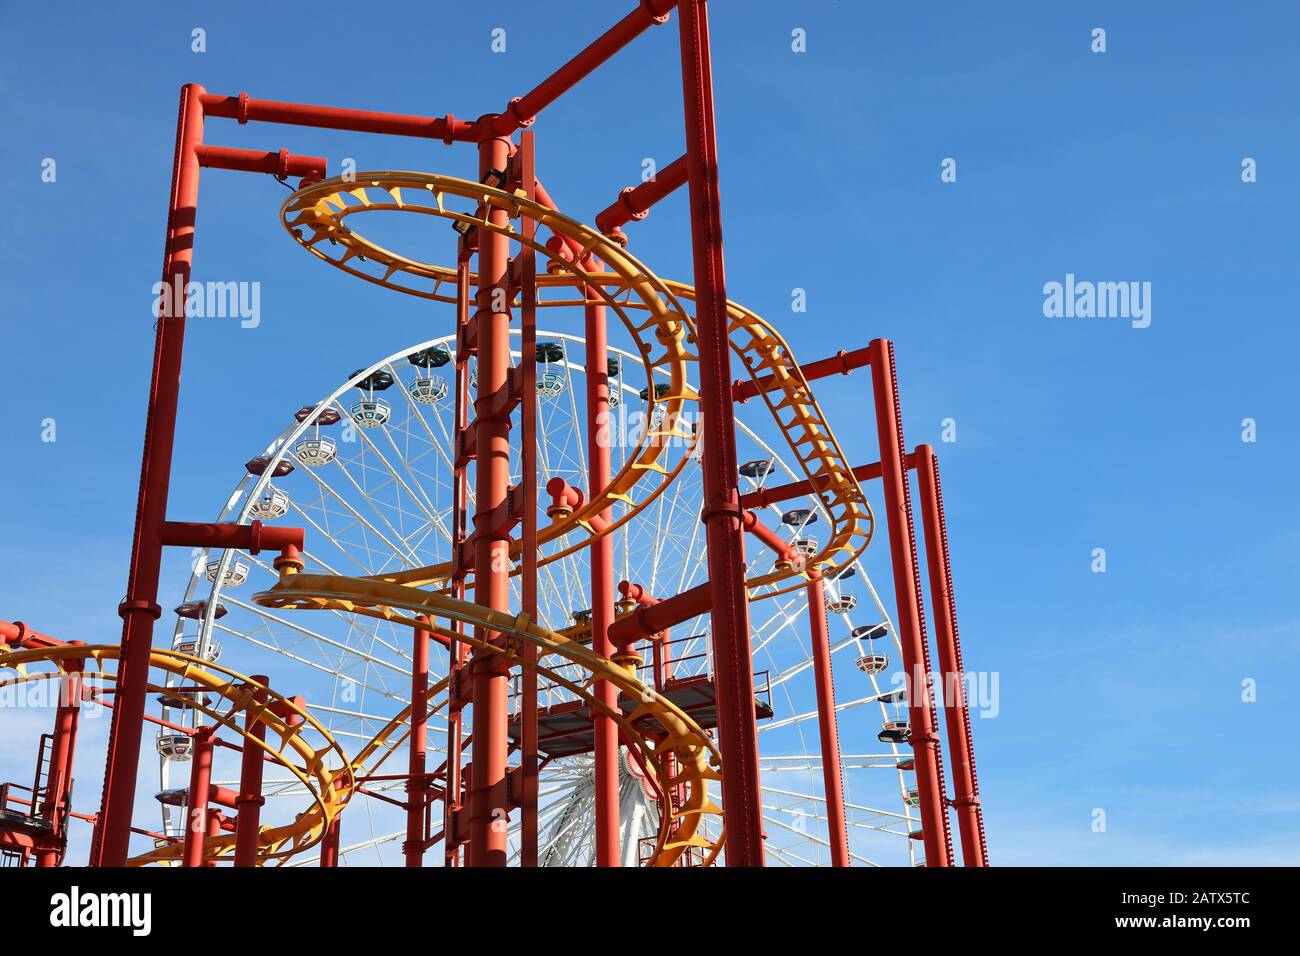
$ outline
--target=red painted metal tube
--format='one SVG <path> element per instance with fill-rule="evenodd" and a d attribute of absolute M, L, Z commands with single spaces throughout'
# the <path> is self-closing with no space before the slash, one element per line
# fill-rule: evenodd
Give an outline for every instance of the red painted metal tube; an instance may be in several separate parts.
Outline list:
<path fill-rule="evenodd" d="M 638 221 L 645 218 L 649 208 L 687 182 L 689 164 L 684 154 L 657 173 L 656 177 L 637 186 L 623 189 L 617 200 L 596 216 L 595 223 L 598 230 L 607 235 L 621 235 L 621 227 L 630 221 Z"/>
<path fill-rule="evenodd" d="M 718 710 L 718 742 L 725 768 L 722 790 L 726 833 L 726 861 L 728 866 L 763 866 L 762 815 L 743 538 L 740 521 L 734 411 L 727 328 L 726 291 L 707 11 L 705 0 L 681 0 L 679 12 L 696 309 L 703 436 L 702 476 L 708 571 L 712 589 L 712 635 Z"/>
<path fill-rule="evenodd" d="M 462 686 L 468 675 L 466 668 L 467 645 L 457 639 L 449 647 L 448 673 L 452 682 L 448 708 L 447 748 L 446 797 L 443 802 L 444 816 L 444 832 L 450 836 L 444 843 L 444 865 L 451 868 L 461 865 L 465 836 L 460 830 L 464 805 L 463 764 L 464 735 L 463 716 L 466 694 Z M 466 332 L 470 319 L 469 294 L 469 258 L 465 243 L 457 242 L 457 285 L 455 381 L 455 436 L 465 436 L 468 431 L 470 349 L 466 347 Z M 466 594 L 466 569 L 463 561 L 466 539 L 468 488 L 467 461 L 457 454 L 453 470 L 452 505 L 453 541 L 452 597 L 463 600 Z M 457 634 L 462 634 L 464 625 L 457 621 L 452 625 Z"/>
<path fill-rule="evenodd" d="M 231 96 L 202 93 L 201 102 L 207 116 L 235 119 L 242 123 L 255 121 L 359 132 L 440 139 L 448 143 L 455 141 L 475 142 L 478 138 L 476 124 L 450 115 L 440 118 L 261 100 L 248 97 L 247 93 Z"/>
<path fill-rule="evenodd" d="M 837 374 L 847 375 L 856 369 L 866 367 L 870 362 L 870 347 L 848 352 L 841 350 L 834 356 L 816 361 L 800 366 L 806 380 L 811 381 Z M 774 384 L 773 376 L 763 376 L 756 380 L 752 379 L 736 380 L 732 386 L 732 394 L 735 401 L 744 402 L 759 395 Z"/>
<path fill-rule="evenodd" d="M 291 154 L 286 150 L 267 152 L 205 145 L 201 145 L 197 150 L 200 167 L 269 174 L 282 179 L 293 177 L 303 177 L 310 181 L 317 181 L 326 177 L 328 161 L 324 158 Z"/>
<path fill-rule="evenodd" d="M 942 765 L 929 676 L 930 666 L 921 602 L 915 535 L 913 527 L 893 357 L 892 343 L 879 338 L 870 343 L 873 392 L 881 456 L 885 519 L 890 545 L 897 610 L 897 622 L 908 692 L 910 740 L 913 749 L 927 866 L 952 866 L 950 831 L 944 799 Z"/>
<path fill-rule="evenodd" d="M 209 819 L 209 806 L 208 802 L 212 771 L 214 727 L 204 726 L 197 729 L 193 737 L 193 747 L 191 757 L 191 774 L 186 813 L 186 831 L 184 840 L 183 867 L 198 867 L 203 865 L 204 853 L 204 841 L 208 831 Z"/>
<path fill-rule="evenodd" d="M 795 498 L 813 495 L 825 487 L 829 480 L 825 477 L 819 477 L 811 480 L 803 480 L 782 485 L 759 488 L 741 495 L 740 501 L 743 508 L 759 508 Z M 882 476 L 881 464 L 877 462 L 853 468 L 852 473 L 859 482 L 878 479 Z M 913 456 L 908 455 L 905 460 L 907 469 L 914 467 Z"/>
<path fill-rule="evenodd" d="M 116 705 L 110 725 L 101 809 L 91 852 L 91 865 L 124 866 L 128 857 L 154 621 L 162 614 L 157 602 L 162 545 L 160 533 L 166 514 L 183 350 L 185 303 L 173 301 L 158 319 L 143 450 L 140 485 L 126 597 L 119 608 L 123 624 Z M 163 285 L 185 288 L 189 282 L 194 240 L 200 169 L 196 153 L 203 134 L 202 87 L 193 84 L 182 87 L 162 274 Z"/>
<path fill-rule="evenodd" d="M 536 256 L 531 246 L 524 242 L 519 253 L 521 328 L 521 377 L 524 387 L 521 394 L 520 447 L 522 501 L 522 565 L 521 582 L 522 611 L 533 621 L 538 616 L 538 500 L 536 354 L 536 311 L 537 307 Z M 532 667 L 524 666 L 521 673 L 520 753 L 522 782 L 520 864 L 529 869 L 538 865 L 539 828 L 538 675 Z M 521 185 L 528 199 L 536 200 L 539 190 L 535 170 L 535 139 L 531 129 L 521 133 L 516 159 Z M 536 664 L 538 654 L 536 645 L 526 641 L 523 651 L 525 664 Z M 535 238 L 536 220 L 524 216 L 523 230 L 525 240 Z"/>
<path fill-rule="evenodd" d="M 812 653 L 814 667 L 824 788 L 832 867 L 850 867 L 841 766 L 830 646 L 823 580 L 819 572 L 807 587 Z"/>
<path fill-rule="evenodd" d="M 242 748 L 239 792 L 236 796 L 236 839 L 234 861 L 236 867 L 256 867 L 259 845 L 261 807 L 266 803 L 262 791 L 266 752 L 255 743 L 247 739 Z M 265 740 L 265 723 L 250 712 L 246 720 L 245 733 L 259 740 Z M 255 693 L 256 702 L 265 703 L 268 697 L 266 688 L 271 680 L 265 674 L 251 677 L 253 682 L 262 685 Z"/>
<path fill-rule="evenodd" d="M 530 124 L 537 113 L 556 100 L 651 26 L 666 22 L 669 12 L 677 5 L 676 0 L 642 0 L 636 8 L 527 94 L 511 101 L 495 123 L 497 135 L 507 136 L 522 127 Z"/>
<path fill-rule="evenodd" d="M 247 525 L 216 523 L 163 522 L 160 529 L 159 540 L 164 546 L 197 547 L 246 550 L 255 555 L 262 550 L 301 550 L 304 546 L 304 529 L 264 525 L 256 519 Z"/>
<path fill-rule="evenodd" d="M 707 582 L 679 594 L 652 604 L 641 605 L 629 614 L 616 620 L 609 628 L 609 635 L 612 645 L 620 650 L 629 649 L 638 641 L 707 612 L 713 595 L 713 585 Z M 626 581 L 619 587 L 630 586 Z M 752 709 L 753 696 L 751 692 L 750 700 Z"/>
<path fill-rule="evenodd" d="M 71 811 L 70 801 L 73 766 L 80 711 L 83 661 L 70 660 L 63 663 L 66 672 L 60 681 L 60 694 L 55 715 L 44 804 L 41 812 L 59 838 L 58 848 L 38 848 L 36 854 L 36 867 L 54 867 L 59 865 L 66 849 L 66 823 Z"/>
<path fill-rule="evenodd" d="M 511 370 L 509 334 L 510 324 L 509 301 L 509 239 L 502 233 L 482 228 L 479 232 L 477 299 L 474 319 L 478 352 L 478 383 L 475 422 L 477 454 L 475 532 L 473 537 L 475 603 L 497 610 L 509 611 L 510 538 L 507 530 L 493 527 L 493 513 L 504 507 L 510 492 L 509 414 L 489 411 L 497 395 L 506 389 Z M 499 654 L 478 650 L 473 654 L 473 717 L 470 810 L 470 864 L 474 866 L 506 866 L 507 758 L 508 668 Z M 480 177 L 495 169 L 505 169 L 511 146 L 506 138 L 490 138 L 480 143 Z M 488 213 L 494 223 L 504 229 L 509 223 L 509 211 L 495 206 Z M 484 636 L 488 642 L 500 642 L 501 634 L 487 630 Z"/>
<path fill-rule="evenodd" d="M 973 744 L 952 585 L 950 559 L 937 458 L 931 445 L 922 444 L 915 451 L 932 606 L 944 701 L 944 710 L 954 793 L 952 804 L 955 808 L 964 866 L 987 866 L 987 853 L 973 749 Z"/>
<path fill-rule="evenodd" d="M 606 308 L 593 291 L 587 290 L 588 303 L 584 310 L 586 347 L 585 366 L 587 430 L 588 490 L 590 496 L 600 495 L 610 480 L 611 466 L 610 416 L 607 370 L 608 353 Z M 616 867 L 621 865 L 620 844 L 619 753 L 618 726 L 609 714 L 597 711 L 592 714 L 594 727 L 596 866 Z M 608 659 L 615 651 L 609 635 L 615 612 L 614 556 L 612 535 L 604 535 L 590 545 L 590 597 L 592 613 L 592 651 Z M 618 708 L 618 689 L 607 680 L 597 680 L 594 689 L 595 697 L 613 712 Z M 599 514 L 602 524 L 608 526 L 613 513 L 607 508 Z"/>
<path fill-rule="evenodd" d="M 11 646 L 23 648 L 41 648 L 65 646 L 66 642 L 54 637 L 29 629 L 22 621 L 14 622 L 0 621 L 0 643 Z"/>
<path fill-rule="evenodd" d="M 404 851 L 406 868 L 419 868 L 423 866 L 425 810 L 427 799 L 426 761 L 427 749 L 427 720 L 428 714 L 427 697 L 429 674 L 430 633 L 422 629 L 414 629 L 413 634 L 412 673 L 408 747 L 409 754 L 406 793 L 407 824 Z M 427 617 L 422 617 L 423 623 L 428 623 Z"/>
<path fill-rule="evenodd" d="M 796 558 L 789 543 L 781 538 L 777 533 L 768 528 L 752 510 L 743 510 L 741 514 L 742 526 L 775 553 L 779 560 L 787 561 Z"/>
<path fill-rule="evenodd" d="M 340 844 L 340 834 L 341 818 L 337 816 L 330 821 L 326 827 L 320 843 L 320 866 L 324 868 L 338 867 Z"/>

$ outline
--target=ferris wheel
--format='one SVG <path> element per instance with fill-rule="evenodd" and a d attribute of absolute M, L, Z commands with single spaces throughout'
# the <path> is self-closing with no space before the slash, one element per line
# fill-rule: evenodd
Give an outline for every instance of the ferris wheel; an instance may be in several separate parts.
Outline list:
<path fill-rule="evenodd" d="M 454 367 L 454 339 L 430 340 L 355 370 L 326 397 L 301 409 L 244 468 L 217 518 L 223 522 L 282 521 L 306 528 L 308 567 L 329 574 L 375 575 L 447 561 L 451 557 L 454 411 L 449 374 Z M 336 611 L 305 615 L 259 606 L 251 597 L 279 579 L 269 559 L 246 552 L 198 552 L 176 610 L 172 649 L 252 673 L 270 673 L 281 692 L 304 695 L 312 713 L 347 752 L 362 748 L 410 701 L 410 630 L 402 625 Z M 854 561 L 827 585 L 852 862 L 856 865 L 916 864 L 918 823 L 908 771 L 906 707 L 892 677 L 900 659 L 892 624 L 862 564 Z M 805 589 L 795 589 L 751 604 L 766 846 L 776 865 L 826 865 L 829 860 Z M 544 681 L 540 688 L 539 864 L 547 866 L 590 866 L 594 851 L 593 763 L 570 690 Z M 649 501 L 630 499 L 620 505 L 640 514 L 614 531 L 618 574 L 653 591 L 679 593 L 706 580 L 697 448 L 683 438 L 682 467 L 669 488 Z M 585 487 L 584 340 L 566 333 L 537 333 L 538 463 L 543 476 Z M 399 803 L 404 782 L 375 774 L 342 818 L 341 863 L 400 864 L 404 825 Z M 176 836 L 183 825 L 182 792 L 197 709 L 181 690 L 158 696 L 160 793 L 163 835 Z M 674 629 L 661 646 L 659 667 L 686 711 L 708 727 L 711 656 L 707 615 Z M 586 553 L 559 540 L 539 569 L 538 623 L 555 631 L 588 621 Z M 640 863 L 660 823 L 654 791 L 625 751 L 619 774 L 622 864 Z M 650 386 L 622 375 L 641 368 L 633 353 L 609 350 L 615 466 L 646 421 Z M 750 489 L 797 476 L 754 427 L 738 421 L 742 480 Z M 766 517 L 797 550 L 816 551 L 821 502 L 809 497 L 805 507 L 771 507 Z M 268 821 L 301 812 L 302 785 L 288 779 L 266 783 Z M 447 760 L 447 722 L 443 717 L 429 721 L 429 766 Z M 772 553 L 750 548 L 751 574 L 771 568 Z M 429 678 L 446 676 L 449 661 L 434 653 Z M 517 821 L 511 820 L 511 849 L 518 856 Z M 517 684 L 510 713 L 518 715 Z"/>

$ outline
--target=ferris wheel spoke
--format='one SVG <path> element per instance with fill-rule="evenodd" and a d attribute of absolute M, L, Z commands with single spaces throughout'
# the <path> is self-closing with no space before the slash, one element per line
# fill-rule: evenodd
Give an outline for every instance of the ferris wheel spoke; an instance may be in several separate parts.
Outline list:
<path fill-rule="evenodd" d="M 359 431 L 364 443 L 384 465 L 397 483 L 417 506 L 424 512 L 430 523 L 436 527 L 450 543 L 452 537 L 450 529 L 446 527 L 444 520 L 437 512 L 436 508 L 428 498 L 424 487 L 410 470 L 409 456 L 403 454 L 395 442 L 389 425 L 385 423 L 380 429 L 392 447 L 394 454 L 400 458 L 404 470 L 418 491 L 412 489 L 388 460 L 364 429 Z M 407 397 L 408 403 L 414 408 L 415 404 L 407 389 L 401 388 L 402 393 Z"/>
<path fill-rule="evenodd" d="M 246 603 L 227 595 L 227 600 L 234 606 L 249 611 L 266 620 L 298 633 L 305 638 L 309 638 L 321 644 L 342 652 L 353 655 L 378 667 L 384 667 L 404 676 L 409 676 L 409 669 L 377 657 L 360 649 L 328 637 L 318 632 L 279 616 L 260 606 Z M 395 653 L 402 653 L 389 645 L 383 644 Z M 356 629 L 362 633 L 366 633 L 360 628 Z"/>
<path fill-rule="evenodd" d="M 293 662 L 333 676 L 339 676 L 339 670 L 290 652 L 277 646 L 258 640 L 249 634 L 217 623 L 213 628 L 262 649 L 281 656 Z M 400 694 L 353 680 L 352 682 L 365 689 L 402 703 L 404 699 Z"/>
<path fill-rule="evenodd" d="M 314 469 L 309 469 L 308 472 L 321 488 L 325 491 L 347 511 L 357 523 L 367 529 L 377 538 L 389 547 L 391 556 L 399 553 L 400 549 L 381 532 L 364 516 L 359 512 Z M 364 493 L 343 466 L 341 460 L 335 458 L 334 463 L 339 471 L 364 498 Z M 346 551 L 339 543 L 336 536 L 324 530 L 325 537 L 341 550 Z M 415 566 L 417 559 L 408 550 L 406 558 L 408 562 L 407 566 Z M 362 545 L 368 556 L 373 558 L 377 553 L 367 545 Z M 368 574 L 378 573 L 383 568 L 377 569 L 373 565 L 366 570 Z M 387 519 L 380 512 L 379 517 L 388 525 Z M 397 535 L 390 523 L 389 528 Z M 371 502 L 372 509 L 376 510 Z"/>
<path fill-rule="evenodd" d="M 374 492 L 367 493 L 356 480 L 341 459 L 335 458 L 335 464 L 338 471 L 367 503 L 371 510 L 388 529 L 396 539 L 402 540 L 401 534 L 375 502 Z M 394 556 L 399 556 L 411 567 L 417 566 L 420 560 L 408 548 L 400 548 L 354 508 L 343 498 L 335 493 L 336 498 L 361 522 L 374 534 L 390 548 Z M 381 567 L 371 572 L 376 573 L 386 569 Z"/>

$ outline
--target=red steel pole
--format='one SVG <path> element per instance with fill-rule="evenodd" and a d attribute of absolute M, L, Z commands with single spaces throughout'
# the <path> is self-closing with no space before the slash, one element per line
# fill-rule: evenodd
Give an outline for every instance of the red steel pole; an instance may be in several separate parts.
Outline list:
<path fill-rule="evenodd" d="M 687 182 L 689 164 L 686 156 L 681 156 L 656 174 L 654 178 L 646 181 L 635 187 L 628 187 L 622 190 L 617 200 L 596 216 L 595 223 L 598 230 L 621 241 L 626 238 L 619 228 L 630 221 L 644 219 L 648 213 L 649 208 Z"/>
<path fill-rule="evenodd" d="M 836 374 L 849 375 L 855 369 L 864 367 L 870 363 L 870 348 L 863 348 L 850 352 L 840 351 L 834 356 L 802 365 L 799 368 L 808 382 Z M 765 391 L 776 383 L 775 377 L 768 375 L 755 380 L 751 379 L 737 380 L 732 387 L 733 399 L 743 403 Z"/>
<path fill-rule="evenodd" d="M 809 618 L 817 700 L 822 765 L 832 867 L 849 867 L 850 862 L 844 800 L 831 655 L 823 578 L 819 570 L 807 586 Z"/>
<path fill-rule="evenodd" d="M 338 867 L 340 843 L 340 830 L 341 818 L 336 816 L 327 825 L 320 841 L 320 866 L 324 868 Z"/>
<path fill-rule="evenodd" d="M 261 100 L 249 97 L 246 93 L 230 96 L 202 93 L 202 105 L 208 116 L 235 119 L 242 124 L 253 121 L 370 133 L 440 139 L 448 143 L 455 141 L 475 141 L 477 131 L 474 124 L 450 115 L 440 118 Z"/>
<path fill-rule="evenodd" d="M 236 799 L 236 839 L 234 861 L 235 867 L 256 867 L 260 832 L 260 813 L 265 801 L 262 791 L 266 752 L 251 738 L 265 740 L 265 724 L 256 713 L 250 712 L 246 719 L 246 738 L 243 744 L 239 792 Z M 256 691 L 255 700 L 264 705 L 268 698 L 266 688 L 270 679 L 264 675 L 255 675 L 250 680 L 262 686 Z"/>
<path fill-rule="evenodd" d="M 931 445 L 923 444 L 916 448 L 918 482 L 936 639 L 939 657 L 950 765 L 953 777 L 954 799 L 950 802 L 955 807 L 964 866 L 987 867 L 987 851 L 973 750 L 973 744 L 952 585 L 951 568 L 937 457 Z"/>
<path fill-rule="evenodd" d="M 55 715 L 44 807 L 39 809 L 53 828 L 54 833 L 63 835 L 66 849 L 66 823 L 70 816 L 70 791 L 81 700 L 83 661 L 70 660 L 65 663 L 66 672 L 60 682 L 60 695 Z M 37 849 L 35 862 L 37 867 L 57 867 L 65 850 Z"/>
<path fill-rule="evenodd" d="M 449 675 L 451 682 L 448 710 L 446 793 L 444 799 L 444 833 L 449 836 L 444 842 L 444 866 L 454 867 L 463 863 L 462 850 L 466 837 L 460 830 L 463 824 L 462 813 L 464 809 L 463 763 L 465 684 L 469 674 L 466 667 L 467 645 L 457 639 L 449 644 Z M 469 299 L 469 251 L 461 239 L 457 249 L 457 291 L 455 385 L 455 434 L 461 443 L 468 433 L 469 367 L 470 350 L 467 344 L 467 330 L 470 318 Z M 463 601 L 466 594 L 465 552 L 468 491 L 467 464 L 458 446 L 454 468 L 452 493 L 453 555 L 452 596 Z M 463 625 L 458 620 L 453 626 L 457 634 L 463 633 Z"/>
<path fill-rule="evenodd" d="M 892 343 L 878 338 L 870 342 L 873 392 L 880 448 L 885 518 L 890 544 L 900 641 L 908 691 L 910 739 L 913 749 L 927 866 L 952 866 L 950 829 L 944 799 L 942 767 L 930 681 L 930 662 L 923 620 L 917 554 L 906 465 Z"/>
<path fill-rule="evenodd" d="M 544 108 L 552 103 L 651 26 L 664 23 L 678 0 L 641 0 L 636 8 L 524 96 L 511 100 L 504 114 L 494 119 L 499 135 L 508 135 L 527 124 Z"/>
<path fill-rule="evenodd" d="M 718 738 L 724 769 L 722 791 L 726 833 L 726 861 L 728 866 L 763 866 L 761 801 L 743 536 L 739 503 L 732 382 L 727 334 L 726 291 L 706 0 L 681 0 L 679 10 L 689 188 L 703 427 L 702 473 L 708 571 L 712 589 L 711 611 L 718 722 Z"/>
<path fill-rule="evenodd" d="M 520 364 L 522 385 L 520 423 L 521 428 L 520 451 L 522 494 L 522 610 L 532 621 L 537 619 L 538 524 L 536 345 L 536 318 L 537 298 L 535 250 L 525 243 L 520 250 L 521 358 Z M 538 674 L 526 665 L 521 674 L 520 748 L 522 785 L 520 862 L 522 867 L 536 867 L 538 863 L 539 829 Z M 537 198 L 535 139 L 532 130 L 523 130 L 516 156 L 521 186 L 530 201 Z M 538 655 L 536 644 L 525 642 L 523 652 L 526 663 L 536 663 Z M 536 221 L 525 216 L 522 227 L 525 239 L 535 238 Z"/>
<path fill-rule="evenodd" d="M 610 480 L 611 462 L 607 365 L 608 355 L 606 309 L 603 303 L 592 302 L 598 295 L 588 288 L 585 311 L 588 495 L 590 500 L 601 494 Z M 619 750 L 618 726 L 609 714 L 594 711 L 594 726 L 596 866 L 616 867 L 621 865 L 620 847 Z M 608 632 L 614 618 L 614 555 L 612 535 L 605 534 L 589 547 L 592 621 L 592 651 L 608 659 L 615 651 Z M 607 680 L 597 680 L 594 690 L 596 698 L 613 711 L 618 707 L 618 689 Z M 598 516 L 606 525 L 612 521 L 612 510 L 607 509 Z"/>
<path fill-rule="evenodd" d="M 474 335 L 478 350 L 478 386 L 474 427 L 477 456 L 474 546 L 475 602 L 495 610 L 509 611 L 510 536 L 507 529 L 494 526 L 494 516 L 504 513 L 510 490 L 509 411 L 492 410 L 494 399 L 504 394 L 510 373 L 509 238 L 503 233 L 483 227 L 478 228 L 478 285 Z M 477 649 L 472 658 L 473 689 L 472 768 L 470 803 L 470 865 L 505 867 L 507 848 L 507 806 L 506 779 L 508 750 L 507 727 L 509 673 L 501 655 Z M 480 177 L 507 167 L 512 145 L 505 137 L 492 137 L 479 143 Z M 509 226 L 509 210 L 494 206 L 487 213 L 491 223 L 502 228 Z M 500 642 L 501 634 L 489 630 L 483 635 L 488 642 Z"/>
<path fill-rule="evenodd" d="M 430 632 L 415 628 L 413 644 L 411 698 L 408 746 L 409 756 L 406 788 L 407 806 L 407 823 L 404 849 L 406 868 L 419 868 L 423 866 L 425 821 L 425 812 L 427 797 L 426 763 L 427 747 L 427 699 L 429 672 Z M 426 625 L 429 619 L 422 617 Z"/>
<path fill-rule="evenodd" d="M 174 296 L 157 319 L 154 357 L 143 448 L 140 487 L 126 596 L 119 608 L 123 623 L 116 701 L 110 725 L 102 803 L 91 851 L 91 865 L 124 866 L 128 857 L 154 621 L 162 614 L 157 599 L 162 549 L 159 530 L 165 521 L 183 350 L 186 296 Z M 162 274 L 165 287 L 185 289 L 189 281 L 193 250 L 200 169 L 197 153 L 203 134 L 202 86 L 192 84 L 182 87 Z"/>
<path fill-rule="evenodd" d="M 210 726 L 202 726 L 194 732 L 191 759 L 191 775 L 186 812 L 187 822 L 182 863 L 186 867 L 201 867 L 204 861 L 204 845 L 209 823 L 209 810 L 208 806 L 213 756 L 215 729 Z"/>

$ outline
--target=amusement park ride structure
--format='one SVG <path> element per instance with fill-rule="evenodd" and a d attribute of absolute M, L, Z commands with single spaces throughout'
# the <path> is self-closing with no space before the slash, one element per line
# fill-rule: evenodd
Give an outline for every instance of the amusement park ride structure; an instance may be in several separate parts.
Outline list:
<path fill-rule="evenodd" d="M 512 825 L 521 866 L 539 865 L 539 769 L 556 755 L 589 755 L 594 806 L 592 863 L 621 866 L 620 781 L 630 771 L 659 809 L 642 862 L 648 866 L 765 865 L 764 833 L 751 607 L 782 595 L 806 594 L 829 860 L 838 867 L 851 862 L 827 623 L 828 589 L 837 614 L 852 605 L 839 591 L 875 530 L 862 483 L 881 481 L 895 597 L 905 708 L 879 738 L 912 749 L 897 769 L 916 774 L 908 805 L 918 807 L 926 865 L 955 864 L 949 813 L 955 815 L 963 865 L 987 865 L 936 455 L 929 446 L 904 446 L 893 344 L 883 340 L 803 366 L 765 320 L 726 298 L 706 0 L 645 0 L 531 92 L 476 120 L 383 113 L 218 95 L 192 84 L 182 88 L 162 281 L 182 290 L 190 282 L 200 168 L 235 170 L 301 180 L 280 211 L 285 229 L 313 255 L 371 284 L 455 306 L 454 336 L 409 354 L 414 402 L 437 402 L 447 389 L 428 369 L 455 364 L 449 559 L 349 577 L 311 559 L 312 530 L 267 524 L 288 510 L 269 480 L 293 469 L 282 455 L 249 462 L 260 496 L 240 520 L 190 524 L 166 518 L 185 325 L 185 296 L 176 296 L 159 319 L 121 646 L 66 641 L 0 622 L 0 666 L 17 675 L 0 683 L 58 680 L 62 694 L 31 788 L 7 784 L 0 796 L 0 847 L 7 859 L 49 867 L 63 862 L 70 818 L 93 822 L 92 866 L 281 864 L 315 847 L 322 866 L 339 864 L 341 816 L 358 794 L 387 801 L 377 784 L 396 781 L 405 792 L 405 863 L 417 867 L 439 842 L 447 865 L 506 866 Z M 217 550 L 208 580 L 238 584 L 262 551 L 273 553 L 274 582 L 253 604 L 310 621 L 309 610 L 385 622 L 410 635 L 406 705 L 349 755 L 306 700 L 219 665 L 209 636 L 154 648 L 163 547 Z M 589 227 L 562 214 L 536 176 L 533 119 L 642 32 L 665 23 L 678 8 L 687 152 L 649 181 L 624 191 Z M 219 147 L 203 142 L 209 118 L 470 143 L 479 150 L 478 182 L 427 173 L 376 171 L 329 178 L 325 158 Z M 678 593 L 654 594 L 649 581 L 616 580 L 615 542 L 689 467 L 699 469 L 707 580 Z M 556 476 L 539 488 L 538 402 L 559 381 L 537 371 L 556 345 L 538 340 L 537 309 L 559 307 L 583 311 L 585 491 Z M 629 253 L 624 227 L 683 184 L 688 189 L 694 285 L 660 279 Z M 810 381 L 867 367 L 881 458 L 856 468 L 848 461 L 813 396 Z M 152 833 L 133 821 L 144 724 L 160 724 L 159 751 L 190 760 L 189 787 L 158 795 L 186 812 L 183 833 Z M 101 806 L 95 815 L 72 812 L 72 764 L 88 669 L 112 715 Z M 359 231 L 369 212 L 447 218 L 457 234 L 454 262 L 440 266 L 391 252 Z M 742 487 L 742 475 L 766 477 L 771 462 L 738 462 L 735 404 L 760 398 L 802 477 L 786 484 Z M 588 608 L 567 628 L 541 626 L 538 574 L 581 551 L 586 558 Z M 609 413 L 620 400 L 619 364 L 643 366 L 649 425 L 615 463 Z M 704 614 L 711 620 L 706 669 L 688 681 L 671 677 L 672 629 Z M 336 444 L 320 432 L 341 416 L 325 401 L 298 413 L 296 460 L 310 468 L 333 460 Z M 292 820 L 263 825 L 265 766 L 280 767 L 311 799 Z M 354 378 L 365 396 L 351 414 L 358 428 L 384 423 L 393 376 L 380 365 Z M 916 471 L 942 697 L 935 698 L 909 471 Z M 800 499 L 813 507 L 790 512 L 797 533 L 819 515 L 828 527 L 823 540 L 784 537 L 763 523 L 761 509 Z M 222 749 L 240 752 L 238 789 L 213 783 L 213 754 Z M 435 716 L 446 724 L 447 760 L 431 770 L 426 742 Z M 211 626 L 226 609 L 211 601 L 184 604 L 177 613 Z M 146 715 L 148 694 L 190 717 L 188 723 Z M 757 573 L 745 556 L 745 536 L 775 557 Z M 613 317 L 636 347 L 621 353 L 607 339 Z M 409 753 L 404 772 L 377 772 L 400 745 Z M 543 683 L 568 695 L 565 704 L 542 704 Z M 869 653 L 857 665 L 874 676 L 886 659 Z M 940 733 L 949 749 L 952 795 L 947 794 Z M 153 839 L 153 849 L 132 855 L 132 834 Z M 430 665 L 431 654 L 446 655 L 443 677 Z M 855 628 L 858 645 L 882 632 Z M 747 375 L 732 377 L 733 352 Z"/>

